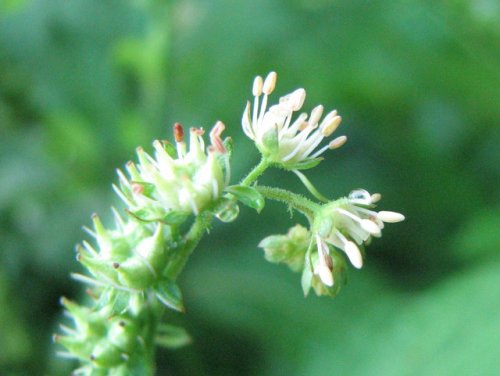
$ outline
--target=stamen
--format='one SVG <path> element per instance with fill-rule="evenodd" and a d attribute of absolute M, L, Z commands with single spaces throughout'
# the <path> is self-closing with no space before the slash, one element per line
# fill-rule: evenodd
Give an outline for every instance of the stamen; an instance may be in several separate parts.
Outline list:
<path fill-rule="evenodd" d="M 182 125 L 179 123 L 175 123 L 173 129 L 174 138 L 176 143 L 180 143 L 184 141 L 184 131 Z"/>
<path fill-rule="evenodd" d="M 263 90 L 264 94 L 269 95 L 272 93 L 275 87 L 277 79 L 277 75 L 276 72 L 270 72 L 266 78 L 263 84 Z"/>
<path fill-rule="evenodd" d="M 179 123 L 175 123 L 174 126 L 174 137 L 176 144 L 178 156 L 179 159 L 183 159 L 186 154 L 186 145 L 184 141 L 184 131 L 182 125 Z"/>
<path fill-rule="evenodd" d="M 326 137 L 328 137 L 337 129 L 341 122 L 342 118 L 339 116 L 335 116 L 327 123 L 323 122 L 325 124 L 321 129 L 322 134 Z"/>
<path fill-rule="evenodd" d="M 348 256 L 349 260 L 354 267 L 358 269 L 362 268 L 363 264 L 363 261 L 361 253 L 358 247 L 353 242 L 348 240 L 340 231 L 336 230 L 336 234 L 343 244 L 344 247 L 343 250 L 346 254 Z"/>
<path fill-rule="evenodd" d="M 296 143 L 296 147 L 287 155 L 283 158 L 282 159 L 283 162 L 286 162 L 292 159 L 303 146 L 304 143 L 307 137 L 313 129 L 312 127 L 308 126 L 301 132 L 301 133 L 294 137 L 294 142 Z"/>
<path fill-rule="evenodd" d="M 382 197 L 380 193 L 375 193 L 371 195 L 371 199 L 372 203 L 376 203 L 380 201 Z"/>
<path fill-rule="evenodd" d="M 322 115 L 324 109 L 322 105 L 318 105 L 312 110 L 309 122 L 309 125 L 314 128 L 315 128 L 318 122 Z"/>
<path fill-rule="evenodd" d="M 303 113 L 299 115 L 299 116 L 289 127 L 288 132 L 293 135 L 296 134 L 298 130 L 303 130 L 303 128 L 308 124 L 304 121 L 306 120 L 308 115 L 305 113 Z"/>
<path fill-rule="evenodd" d="M 347 137 L 344 135 L 336 138 L 329 143 L 329 149 L 331 149 L 331 150 L 339 148 L 344 145 L 347 141 Z"/>
<path fill-rule="evenodd" d="M 302 88 L 299 88 L 294 91 L 291 95 L 291 110 L 294 111 L 299 111 L 302 106 L 305 100 L 306 95 L 306 91 Z"/>
<path fill-rule="evenodd" d="M 213 145 L 217 152 L 221 153 L 225 153 L 226 151 L 225 147 L 222 141 L 221 137 L 220 137 L 225 128 L 225 126 L 221 121 L 217 121 L 215 125 L 212 129 L 210 133 L 210 138 L 212 146 Z"/>
<path fill-rule="evenodd" d="M 377 213 L 377 218 L 385 222 L 391 223 L 395 223 L 403 221 L 405 218 L 405 216 L 399 213 L 390 211 L 381 211 Z"/>
<path fill-rule="evenodd" d="M 336 210 L 340 213 L 346 216 L 347 216 L 356 222 L 360 225 L 362 229 L 371 234 L 377 236 L 379 236 L 381 233 L 379 226 L 374 222 L 368 219 L 362 219 L 350 212 L 341 208 L 337 208 Z"/>
<path fill-rule="evenodd" d="M 257 97 L 261 95 L 262 94 L 263 84 L 263 80 L 261 76 L 256 76 L 253 83 L 253 87 L 252 90 L 253 96 Z"/>
<path fill-rule="evenodd" d="M 381 231 L 379 226 L 374 222 L 368 219 L 362 219 L 360 223 L 362 228 L 371 234 L 376 236 L 380 236 L 381 235 Z"/>

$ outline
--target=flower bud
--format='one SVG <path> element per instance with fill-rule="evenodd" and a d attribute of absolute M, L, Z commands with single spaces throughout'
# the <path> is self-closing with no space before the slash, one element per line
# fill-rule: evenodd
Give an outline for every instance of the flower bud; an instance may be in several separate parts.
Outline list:
<path fill-rule="evenodd" d="M 307 229 L 298 224 L 291 228 L 286 235 L 273 235 L 265 238 L 259 243 L 259 247 L 264 249 L 266 261 L 267 260 L 274 263 L 286 263 L 293 271 L 298 271 L 302 269 L 304 265 L 304 260 L 305 254 L 310 243 L 311 234 Z"/>

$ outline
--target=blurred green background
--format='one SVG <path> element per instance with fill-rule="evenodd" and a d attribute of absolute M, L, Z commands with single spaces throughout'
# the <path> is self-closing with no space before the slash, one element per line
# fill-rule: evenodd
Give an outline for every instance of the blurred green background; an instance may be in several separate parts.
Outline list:
<path fill-rule="evenodd" d="M 382 238 L 368 247 L 366 267 L 361 271 L 349 270 L 349 283 L 336 299 L 301 296 L 300 277 L 281 266 L 267 264 L 256 244 L 269 233 L 283 233 L 301 217 L 290 218 L 282 206 L 270 202 L 260 216 L 244 208 L 235 224 L 217 224 L 200 246 L 181 278 L 188 314 L 170 319 L 187 327 L 194 340 L 192 346 L 173 352 L 159 350 L 157 375 L 496 375 L 500 367 L 500 126 L 500 3 L 494 0 L 423 1 L 302 0 L 191 0 L 166 2 L 147 0 L 0 0 L 0 375 L 67 375 L 73 363 L 55 358 L 51 337 L 62 317 L 59 295 L 79 299 L 83 288 L 69 278 L 69 271 L 81 270 L 74 258 L 73 246 L 86 236 L 81 229 L 93 211 L 108 215 L 110 205 L 118 203 L 109 186 L 116 180 L 114 169 L 133 157 L 136 145 L 148 147 L 154 138 L 169 138 L 173 122 L 208 128 L 220 118 L 235 141 L 232 181 L 236 181 L 258 161 L 257 152 L 240 130 L 240 118 L 255 75 L 275 70 L 280 74 L 275 99 L 300 86 L 307 88 L 306 110 L 321 102 L 328 109 L 337 108 L 345 120 L 337 134 L 347 134 L 350 141 L 307 175 L 325 195 L 334 198 L 360 187 L 384 194 L 379 208 L 404 212 L 407 221 L 387 227 Z M 304 192 L 296 177 L 272 170 L 261 181 Z"/>

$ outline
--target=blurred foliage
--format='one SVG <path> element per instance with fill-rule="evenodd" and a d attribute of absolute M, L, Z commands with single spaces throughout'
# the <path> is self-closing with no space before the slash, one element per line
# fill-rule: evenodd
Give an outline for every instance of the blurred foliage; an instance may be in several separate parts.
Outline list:
<path fill-rule="evenodd" d="M 276 70 L 279 74 L 277 93 L 283 94 L 300 85 L 307 89 L 306 110 L 318 103 L 337 108 L 345 120 L 341 128 L 351 140 L 308 175 L 327 196 L 334 198 L 358 187 L 383 193 L 382 209 L 402 211 L 408 219 L 385 234 L 369 248 L 366 270 L 350 272 L 350 283 L 335 300 L 302 297 L 298 277 L 282 267 L 267 264 L 256 244 L 271 231 L 283 234 L 292 222 L 270 203 L 258 219 L 253 211 L 243 210 L 237 223 L 216 226 L 197 252 L 182 279 L 189 314 L 171 320 L 186 325 L 194 341 L 190 347 L 174 352 L 159 352 L 158 374 L 206 375 L 365 375 L 493 375 L 499 368 L 500 307 L 498 302 L 500 230 L 500 126 L 500 5 L 495 0 L 420 1 L 312 0 L 198 1 L 108 0 L 1 0 L 0 5 L 0 346 L 0 373 L 7 375 L 65 375 L 72 364 L 55 358 L 49 338 L 60 318 L 59 295 L 79 296 L 81 288 L 69 280 L 68 273 L 77 268 L 72 248 L 83 236 L 80 229 L 92 211 L 108 214 L 115 169 L 132 157 L 136 145 L 148 146 L 154 138 L 168 138 L 173 121 L 207 128 L 221 118 L 235 142 L 233 182 L 257 162 L 257 152 L 240 131 L 239 121 L 254 75 Z M 304 192 L 296 178 L 275 170 L 262 178 Z"/>

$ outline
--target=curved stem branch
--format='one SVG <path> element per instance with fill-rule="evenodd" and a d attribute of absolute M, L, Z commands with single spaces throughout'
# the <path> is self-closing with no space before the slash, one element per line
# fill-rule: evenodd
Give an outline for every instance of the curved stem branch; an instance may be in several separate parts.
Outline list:
<path fill-rule="evenodd" d="M 247 186 L 254 182 L 257 178 L 263 174 L 265 170 L 269 167 L 269 162 L 264 158 L 263 157 L 257 166 L 256 166 L 250 171 L 246 177 L 241 180 L 240 185 L 245 185 Z"/>
<path fill-rule="evenodd" d="M 266 198 L 284 203 L 295 209 L 303 214 L 308 218 L 309 222 L 312 222 L 314 216 L 314 212 L 320 208 L 320 205 L 308 199 L 303 196 L 283 189 L 265 186 L 257 186 L 256 189 Z"/>

